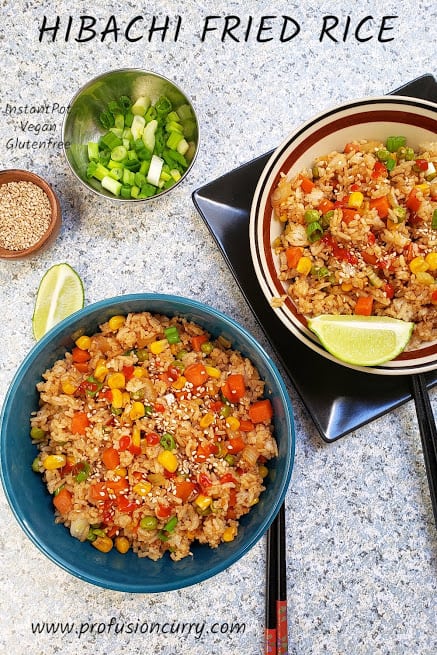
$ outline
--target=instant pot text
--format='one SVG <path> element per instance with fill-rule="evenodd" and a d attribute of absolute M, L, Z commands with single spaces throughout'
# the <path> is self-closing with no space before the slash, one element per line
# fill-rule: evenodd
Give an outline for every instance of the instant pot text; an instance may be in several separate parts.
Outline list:
<path fill-rule="evenodd" d="M 161 17 L 138 15 L 127 19 L 112 15 L 101 19 L 91 15 L 61 17 L 57 15 L 50 16 L 44 15 L 38 27 L 38 42 L 69 42 L 86 43 L 97 41 L 104 43 L 123 41 L 134 43 L 143 41 L 152 42 L 176 42 L 183 37 L 185 26 L 182 15 Z M 263 43 L 274 41 L 282 43 L 289 43 L 305 32 L 305 26 L 293 17 L 285 15 L 242 16 L 232 15 L 212 15 L 204 18 L 195 30 L 200 42 L 213 40 L 231 44 L 248 42 Z M 316 32 L 311 25 L 311 31 L 319 42 L 339 43 L 349 41 L 364 43 L 371 41 L 386 42 L 394 40 L 398 17 L 394 15 L 373 16 L 369 15 L 362 16 L 350 15 L 344 16 L 326 15 L 321 16 Z M 194 29 L 191 23 L 188 29 Z"/>
<path fill-rule="evenodd" d="M 58 136 L 61 130 L 60 123 L 70 107 L 56 102 L 44 102 L 33 105 L 28 104 L 22 105 L 7 101 L 0 111 L 1 115 L 8 121 L 12 128 L 11 133 L 16 133 L 4 142 L 5 149 L 10 151 L 15 150 L 59 150 L 63 148 L 63 143 Z"/>

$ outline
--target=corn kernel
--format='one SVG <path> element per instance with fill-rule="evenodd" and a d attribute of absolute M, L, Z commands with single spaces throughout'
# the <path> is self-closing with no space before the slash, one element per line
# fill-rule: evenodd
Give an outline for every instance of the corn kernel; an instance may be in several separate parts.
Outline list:
<path fill-rule="evenodd" d="M 433 276 L 430 273 L 426 272 L 419 271 L 416 275 L 416 280 L 419 284 L 427 286 L 434 284 L 435 280 Z"/>
<path fill-rule="evenodd" d="M 235 525 L 230 525 L 223 533 L 222 537 L 223 541 L 229 542 L 230 541 L 234 541 L 235 537 L 237 533 L 237 529 Z"/>
<path fill-rule="evenodd" d="M 226 424 L 228 428 L 234 431 L 239 429 L 240 425 L 240 421 L 235 417 L 233 416 L 229 416 L 226 420 Z"/>
<path fill-rule="evenodd" d="M 117 330 L 123 326 L 126 320 L 124 316 L 120 315 L 115 315 L 109 319 L 108 323 L 110 330 L 114 331 Z"/>
<path fill-rule="evenodd" d="M 194 501 L 194 502 L 202 511 L 206 510 L 210 506 L 212 502 L 212 498 L 204 495 L 203 494 L 199 494 L 195 500 Z"/>
<path fill-rule="evenodd" d="M 117 477 L 118 477 L 122 478 L 127 476 L 127 469 L 124 467 L 118 467 L 114 469 L 113 469 L 112 473 Z"/>
<path fill-rule="evenodd" d="M 131 399 L 129 392 L 126 391 L 122 391 L 122 406 L 124 407 L 128 405 Z"/>
<path fill-rule="evenodd" d="M 106 553 L 110 552 L 113 546 L 113 542 L 110 538 L 105 535 L 106 536 L 97 536 L 95 540 L 91 542 L 93 547 L 100 551 L 101 552 Z"/>
<path fill-rule="evenodd" d="M 425 257 L 419 256 L 412 259 L 409 265 L 410 271 L 414 274 L 427 271 L 428 267 L 429 267 L 427 263 L 424 258 Z"/>
<path fill-rule="evenodd" d="M 219 379 L 221 375 L 221 371 L 217 368 L 212 366 L 205 366 L 205 369 L 209 376 L 216 379 Z"/>
<path fill-rule="evenodd" d="M 310 258 L 306 256 L 301 256 L 296 266 L 296 268 L 297 272 L 303 275 L 308 275 L 311 270 L 312 266 L 312 263 Z"/>
<path fill-rule="evenodd" d="M 109 371 L 108 370 L 104 364 L 98 363 L 95 368 L 93 374 L 94 378 L 95 378 L 101 382 L 104 380 Z"/>
<path fill-rule="evenodd" d="M 64 380 L 61 383 L 62 392 L 68 395 L 73 395 L 77 389 L 77 385 L 73 384 L 70 380 Z"/>
<path fill-rule="evenodd" d="M 356 191 L 351 193 L 348 199 L 348 207 L 357 209 L 361 207 L 363 203 L 364 199 L 364 197 L 362 193 L 358 191 Z"/>
<path fill-rule="evenodd" d="M 75 345 L 80 349 L 83 350 L 87 350 L 90 348 L 91 344 L 91 340 L 89 336 L 84 335 L 80 337 L 75 341 Z"/>
<path fill-rule="evenodd" d="M 175 472 L 178 466 L 178 461 L 176 457 L 172 452 L 167 450 L 162 450 L 158 455 L 157 459 L 160 464 L 168 471 L 172 473 Z"/>
<path fill-rule="evenodd" d="M 342 282 L 341 286 L 341 290 L 345 292 L 348 292 L 352 290 L 353 286 L 350 282 Z"/>
<path fill-rule="evenodd" d="M 139 401 L 135 401 L 137 402 L 134 402 L 130 411 L 129 414 L 131 420 L 135 420 L 139 418 L 142 418 L 145 414 L 145 407 L 143 403 Z"/>
<path fill-rule="evenodd" d="M 142 378 L 147 377 L 147 371 L 143 368 L 139 366 L 134 368 L 133 377 L 140 379 Z"/>
<path fill-rule="evenodd" d="M 123 406 L 123 396 L 122 392 L 118 389 L 111 389 L 112 393 L 112 403 L 111 401 L 112 406 L 116 409 L 121 409 Z"/>
<path fill-rule="evenodd" d="M 116 372 L 108 375 L 107 382 L 108 386 L 112 389 L 122 389 L 125 387 L 126 383 L 125 377 L 123 373 L 121 372 Z"/>
<path fill-rule="evenodd" d="M 437 269 L 437 252 L 431 252 L 426 255 L 425 260 L 428 265 L 428 270 L 432 271 L 436 271 Z"/>
<path fill-rule="evenodd" d="M 115 545 L 116 549 L 119 553 L 123 554 L 127 553 L 130 547 L 130 543 L 128 539 L 126 537 L 122 536 L 118 536 L 115 540 Z"/>
<path fill-rule="evenodd" d="M 172 383 L 172 387 L 178 390 L 181 390 L 185 385 L 186 381 L 187 381 L 185 377 L 181 375 L 173 382 Z"/>
<path fill-rule="evenodd" d="M 429 191 L 430 187 L 429 184 L 425 183 L 420 183 L 422 184 L 415 185 L 415 188 L 419 190 L 424 194 L 425 194 Z"/>
<path fill-rule="evenodd" d="M 144 497 L 148 495 L 152 488 L 152 484 L 150 482 L 146 481 L 142 481 L 140 482 L 139 482 L 133 486 L 133 492 L 142 497 Z"/>
<path fill-rule="evenodd" d="M 214 416 L 215 415 L 210 412 L 208 412 L 200 418 L 199 423 L 200 428 L 204 429 L 205 428 L 209 427 L 214 421 Z"/>
<path fill-rule="evenodd" d="M 138 425 L 134 425 L 132 429 L 132 444 L 135 446 L 140 446 L 141 442 L 141 431 Z"/>
<path fill-rule="evenodd" d="M 263 479 L 266 478 L 269 472 L 267 466 L 263 465 L 259 465 L 258 470 L 260 475 Z"/>
<path fill-rule="evenodd" d="M 157 355 L 163 352 L 168 346 L 168 341 L 165 339 L 161 339 L 163 340 L 158 340 L 151 343 L 149 347 L 150 347 L 150 351 L 154 354 Z"/>
<path fill-rule="evenodd" d="M 43 462 L 42 462 L 44 469 L 49 470 L 55 470 L 61 468 L 66 464 L 67 460 L 66 456 L 61 454 L 57 455 L 49 455 L 45 458 Z"/>

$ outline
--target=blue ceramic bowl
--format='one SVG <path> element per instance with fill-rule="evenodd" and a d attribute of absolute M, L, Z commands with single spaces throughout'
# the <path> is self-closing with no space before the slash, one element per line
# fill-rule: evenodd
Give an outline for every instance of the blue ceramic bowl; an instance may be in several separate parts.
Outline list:
<path fill-rule="evenodd" d="M 291 405 L 287 390 L 273 361 L 252 336 L 236 322 L 218 311 L 192 300 L 167 295 L 139 294 L 107 299 L 88 306 L 57 325 L 34 346 L 17 371 L 6 396 L 1 417 L 1 475 L 5 493 L 14 514 L 25 533 L 46 556 L 69 573 L 92 584 L 117 591 L 151 593 L 174 590 L 200 582 L 224 570 L 245 555 L 267 530 L 283 502 L 291 476 L 294 457 L 294 425 Z M 242 517 L 237 538 L 214 549 L 204 545 L 193 544 L 193 556 L 174 563 L 167 555 L 157 562 L 138 557 L 131 550 L 123 556 L 114 549 L 108 554 L 103 554 L 72 537 L 64 526 L 54 522 L 52 499 L 38 475 L 32 472 L 31 464 L 38 451 L 29 438 L 29 419 L 31 412 L 38 408 L 36 385 L 44 371 L 73 346 L 71 335 L 80 328 L 89 334 L 98 330 L 98 326 L 113 315 L 141 311 L 186 317 L 202 326 L 215 336 L 222 335 L 231 340 L 233 347 L 252 360 L 266 384 L 265 391 L 273 403 L 275 436 L 279 447 L 279 456 L 270 462 L 266 490 L 248 515 Z"/>

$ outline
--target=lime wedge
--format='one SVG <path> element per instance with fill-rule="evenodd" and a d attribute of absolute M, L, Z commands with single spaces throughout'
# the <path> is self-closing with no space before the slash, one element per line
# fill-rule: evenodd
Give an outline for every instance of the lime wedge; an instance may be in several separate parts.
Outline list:
<path fill-rule="evenodd" d="M 410 339 L 414 325 L 412 322 L 408 322 L 388 317 L 348 315 L 332 315 L 324 314 L 308 320 L 308 327 L 315 333 L 326 350 L 341 361 L 357 366 L 377 366 L 393 359 L 404 350 Z"/>
<path fill-rule="evenodd" d="M 38 289 L 32 320 L 33 332 L 35 339 L 39 340 L 49 329 L 68 316 L 84 307 L 84 287 L 81 279 L 75 270 L 69 264 L 62 263 L 53 266 L 44 274 Z"/>

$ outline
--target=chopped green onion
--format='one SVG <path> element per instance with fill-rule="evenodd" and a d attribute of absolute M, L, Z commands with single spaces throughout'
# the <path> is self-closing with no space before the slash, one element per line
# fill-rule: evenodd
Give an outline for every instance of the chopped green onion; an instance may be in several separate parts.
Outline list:
<path fill-rule="evenodd" d="M 312 224 L 310 223 L 318 222 L 320 218 L 320 212 L 316 210 L 306 210 L 304 214 L 304 219 L 307 224 Z"/>
<path fill-rule="evenodd" d="M 150 100 L 145 96 L 140 96 L 134 103 L 131 107 L 131 112 L 135 115 L 139 115 L 143 117 L 150 105 Z"/>
<path fill-rule="evenodd" d="M 127 149 L 124 145 L 120 145 L 116 147 L 111 151 L 111 159 L 116 162 L 120 162 L 124 160 L 127 156 Z"/>
<path fill-rule="evenodd" d="M 385 162 L 390 156 L 390 151 L 387 149 L 379 149 L 376 154 L 377 157 L 380 161 Z"/>
<path fill-rule="evenodd" d="M 169 520 L 165 525 L 163 529 L 164 531 L 168 532 L 172 532 L 175 528 L 178 522 L 178 520 L 177 516 L 172 516 Z"/>
<path fill-rule="evenodd" d="M 386 141 L 386 147 L 388 151 L 392 153 L 397 151 L 399 148 L 407 146 L 406 145 L 406 137 L 402 136 L 389 136 Z"/>
<path fill-rule="evenodd" d="M 160 441 L 160 445 L 166 450 L 170 450 L 168 451 L 174 450 L 176 446 L 174 436 L 169 433 L 164 433 L 161 438 Z"/>
<path fill-rule="evenodd" d="M 108 130 L 109 129 L 114 125 L 114 118 L 112 114 L 108 111 L 107 111 L 100 113 L 99 120 L 103 128 Z"/>
<path fill-rule="evenodd" d="M 388 171 L 392 171 L 395 168 L 396 164 L 396 160 L 393 158 L 391 157 L 386 160 L 385 164 Z"/>
<path fill-rule="evenodd" d="M 393 208 L 393 212 L 396 218 L 398 223 L 405 221 L 407 213 L 405 207 L 397 206 Z"/>
<path fill-rule="evenodd" d="M 151 158 L 150 167 L 147 176 L 147 182 L 152 185 L 158 187 L 159 183 L 161 172 L 164 162 L 164 160 L 156 155 L 152 155 L 152 160 Z"/>
<path fill-rule="evenodd" d="M 164 331 L 165 336 L 169 344 L 175 344 L 180 342 L 180 338 L 178 330 L 179 329 L 175 326 L 171 326 L 167 328 Z"/>
<path fill-rule="evenodd" d="M 108 149 L 112 151 L 115 147 L 122 145 L 122 139 L 115 134 L 111 131 L 108 131 L 105 135 L 101 137 L 100 142 L 100 143 L 105 145 Z"/>
<path fill-rule="evenodd" d="M 323 236 L 323 229 L 318 221 L 315 221 L 308 224 L 306 228 L 307 237 L 311 244 L 318 240 Z"/>
<path fill-rule="evenodd" d="M 99 161 L 99 146 L 97 142 L 88 142 L 87 148 L 88 158 L 90 161 L 95 160 L 95 161 Z"/>
<path fill-rule="evenodd" d="M 437 209 L 435 209 L 432 214 L 431 227 L 433 229 L 437 229 Z"/>
<path fill-rule="evenodd" d="M 89 475 L 90 467 L 89 463 L 85 462 L 84 461 L 81 465 L 81 470 L 79 471 L 75 477 L 75 480 L 80 483 L 86 481 Z"/>
<path fill-rule="evenodd" d="M 101 184 L 103 188 L 109 191 L 115 195 L 115 196 L 119 196 L 120 195 L 121 187 L 122 187 L 121 183 L 108 175 L 101 180 Z"/>

